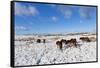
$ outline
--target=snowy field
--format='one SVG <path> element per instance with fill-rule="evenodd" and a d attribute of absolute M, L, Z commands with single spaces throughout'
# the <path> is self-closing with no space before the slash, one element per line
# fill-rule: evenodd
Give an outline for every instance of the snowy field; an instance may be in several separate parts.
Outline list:
<path fill-rule="evenodd" d="M 95 61 L 96 61 L 96 41 L 90 42 L 84 42 L 78 39 L 83 36 L 89 36 L 87 37 L 91 36 L 95 37 L 97 35 L 83 35 L 79 34 L 81 35 L 75 35 L 59 36 L 40 36 L 40 37 L 32 35 L 24 35 L 15 36 L 15 66 L 33 65 L 51 64 L 65 63 L 80 62 Z M 77 47 L 68 47 L 68 46 L 64 44 L 63 47 L 62 52 L 58 47 L 57 49 L 56 42 L 58 40 L 64 39 L 68 40 L 66 39 L 70 39 L 72 38 L 76 38 L 78 42 L 77 45 Z M 46 43 L 37 43 L 36 40 L 37 39 L 39 38 L 40 39 L 46 39 Z M 19 41 L 19 39 L 26 39 L 28 38 L 34 38 L 30 41 Z"/>

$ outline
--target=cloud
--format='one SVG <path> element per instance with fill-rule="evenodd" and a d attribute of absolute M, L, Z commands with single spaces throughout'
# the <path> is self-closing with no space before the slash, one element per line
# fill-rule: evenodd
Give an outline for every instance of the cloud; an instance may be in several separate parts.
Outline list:
<path fill-rule="evenodd" d="M 53 21 L 57 21 L 59 19 L 57 17 L 53 16 L 52 19 Z"/>
<path fill-rule="evenodd" d="M 79 23 L 83 23 L 82 19 L 81 21 L 80 19 Z"/>
<path fill-rule="evenodd" d="M 58 5 L 58 10 L 63 14 L 65 18 L 70 18 L 72 16 L 72 12 L 71 7 L 64 5 L 60 5 L 59 7 Z"/>
<path fill-rule="evenodd" d="M 18 30 L 26 30 L 27 28 L 23 26 L 16 26 L 15 29 Z"/>
<path fill-rule="evenodd" d="M 89 7 L 80 7 L 79 11 L 80 15 L 81 18 L 86 19 L 90 19 L 91 17 L 91 13 L 90 15 L 91 11 L 91 8 Z"/>
<path fill-rule="evenodd" d="M 31 16 L 29 15 L 33 16 L 39 14 L 39 12 L 34 6 L 30 6 L 26 5 L 28 6 L 24 5 L 23 5 L 19 3 L 15 3 L 15 15 L 21 16 L 25 15 L 26 16 Z"/>

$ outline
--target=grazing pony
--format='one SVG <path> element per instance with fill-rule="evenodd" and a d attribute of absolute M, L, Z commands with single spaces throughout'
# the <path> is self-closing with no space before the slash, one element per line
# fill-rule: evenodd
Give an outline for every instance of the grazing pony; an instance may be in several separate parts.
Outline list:
<path fill-rule="evenodd" d="M 91 40 L 87 37 L 80 37 L 80 40 L 87 42 L 91 42 Z"/>
<path fill-rule="evenodd" d="M 43 43 L 47 42 L 46 41 L 46 39 L 43 39 Z"/>
<path fill-rule="evenodd" d="M 61 51 L 62 49 L 62 42 L 60 41 L 56 41 L 57 48 L 58 46 Z"/>
<path fill-rule="evenodd" d="M 67 41 L 65 39 L 61 39 L 61 42 L 66 44 Z"/>
<path fill-rule="evenodd" d="M 38 43 L 41 43 L 41 40 L 39 39 L 38 38 L 36 42 Z"/>
<path fill-rule="evenodd" d="M 77 40 L 75 39 L 71 39 L 66 42 L 69 44 L 69 47 L 76 47 L 77 45 L 76 46 Z"/>

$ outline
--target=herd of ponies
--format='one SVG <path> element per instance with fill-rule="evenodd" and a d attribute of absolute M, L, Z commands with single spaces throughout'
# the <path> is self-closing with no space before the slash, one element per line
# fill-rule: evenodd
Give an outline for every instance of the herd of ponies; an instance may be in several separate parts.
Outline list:
<path fill-rule="evenodd" d="M 56 40 L 55 43 L 56 47 L 60 49 L 61 51 L 62 49 L 64 44 L 68 46 L 69 47 L 77 47 L 77 44 L 78 42 L 76 38 L 72 38 L 68 40 L 64 39 Z M 26 44 L 31 44 L 35 42 L 38 43 L 44 43 L 45 44 L 47 40 L 48 39 L 38 39 L 40 38 L 36 39 L 35 39 L 31 37 L 31 38 L 24 39 L 24 38 L 16 40 L 17 41 L 30 41 Z M 94 37 L 80 37 L 79 40 L 81 40 L 83 42 L 95 42 L 96 40 L 96 38 Z M 37 41 L 32 41 L 32 40 L 36 40 Z"/>

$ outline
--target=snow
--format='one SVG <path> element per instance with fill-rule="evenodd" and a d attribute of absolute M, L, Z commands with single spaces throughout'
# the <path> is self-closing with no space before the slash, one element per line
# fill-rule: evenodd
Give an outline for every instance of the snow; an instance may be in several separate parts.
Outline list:
<path fill-rule="evenodd" d="M 53 39 L 59 36 L 51 36 L 49 37 L 50 36 L 43 37 L 45 36 L 41 37 L 41 39 L 44 38 L 47 40 L 45 44 L 43 43 L 37 43 L 35 42 L 27 44 L 29 42 L 24 41 L 20 41 L 16 40 L 18 41 L 15 40 L 15 66 L 33 65 L 51 64 L 65 63 L 80 62 L 95 61 L 96 61 L 96 41 L 94 42 L 83 42 L 79 40 L 79 37 L 82 35 L 74 35 L 70 36 L 60 36 L 58 40 L 63 39 L 61 38 L 65 39 L 76 38 L 78 42 L 77 47 L 67 47 L 67 45 L 65 45 L 64 44 L 63 49 L 62 51 L 58 49 L 55 43 L 57 42 L 55 41 L 57 40 Z M 40 37 L 30 36 L 16 36 L 15 39 L 25 38 L 34 37 L 36 39 Z"/>

